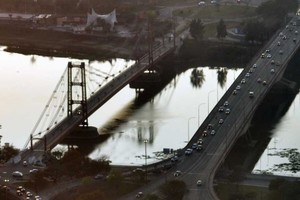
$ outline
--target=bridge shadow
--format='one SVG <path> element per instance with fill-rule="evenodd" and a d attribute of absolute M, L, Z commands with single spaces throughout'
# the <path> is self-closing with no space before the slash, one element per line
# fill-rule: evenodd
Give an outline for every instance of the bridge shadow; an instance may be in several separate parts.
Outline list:
<path fill-rule="evenodd" d="M 98 145 L 104 142 L 111 137 L 112 137 L 117 130 L 122 124 L 127 123 L 127 119 L 131 116 L 144 105 L 149 102 L 151 102 L 156 95 L 163 91 L 164 88 L 175 78 L 177 74 L 182 72 L 184 70 L 174 66 L 173 61 L 168 61 L 160 62 L 161 67 L 158 65 L 155 67 L 158 72 L 159 70 L 159 81 L 147 82 L 147 86 L 141 90 L 136 88 L 136 94 L 135 98 L 130 101 L 123 109 L 119 111 L 118 115 L 98 129 L 95 127 L 84 127 L 78 128 L 67 136 L 60 144 L 65 145 L 73 145 L 78 147 L 83 152 L 87 154 L 91 153 L 96 147 Z M 150 136 L 147 138 L 150 145 L 154 139 L 154 134 L 153 127 L 149 127 Z M 138 143 L 144 143 L 144 139 L 142 135 L 140 130 L 137 130 L 138 134 Z M 139 78 L 135 80 L 140 81 Z M 136 83 L 133 84 L 136 85 Z"/>
<path fill-rule="evenodd" d="M 288 112 L 298 93 L 300 88 L 300 69 L 297 68 L 300 64 L 300 54 L 299 50 L 290 62 L 282 78 L 294 83 L 292 88 L 288 88 L 287 85 L 281 83 L 280 81 L 273 86 L 262 102 L 258 107 L 254 115 L 247 133 L 239 138 L 227 157 L 224 163 L 221 167 L 216 176 L 216 178 L 227 178 L 237 167 L 241 167 L 246 172 L 251 173 L 265 150 L 268 146 L 270 141 L 271 141 L 274 127 L 281 121 L 283 116 Z"/>

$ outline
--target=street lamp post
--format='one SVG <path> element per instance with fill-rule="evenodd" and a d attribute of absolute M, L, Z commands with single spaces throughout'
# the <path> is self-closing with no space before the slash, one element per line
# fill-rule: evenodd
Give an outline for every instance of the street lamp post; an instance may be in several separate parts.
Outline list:
<path fill-rule="evenodd" d="M 145 179 L 147 182 L 147 146 L 148 140 L 146 139 L 144 140 L 145 148 Z"/>
<path fill-rule="evenodd" d="M 188 143 L 190 139 L 189 132 L 189 124 L 190 120 L 195 118 L 197 117 L 190 117 L 188 120 L 188 141 L 187 141 Z"/>
<path fill-rule="evenodd" d="M 200 109 L 201 105 L 204 105 L 206 103 L 202 103 L 198 105 L 198 128 L 200 125 Z"/>
<path fill-rule="evenodd" d="M 216 90 L 212 90 L 208 92 L 208 115 L 209 113 L 209 98 L 211 93 L 215 91 Z"/>

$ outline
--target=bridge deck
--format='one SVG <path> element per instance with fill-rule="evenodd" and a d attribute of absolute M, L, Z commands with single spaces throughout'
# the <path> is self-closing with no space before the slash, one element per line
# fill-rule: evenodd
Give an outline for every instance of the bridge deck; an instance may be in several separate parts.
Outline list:
<path fill-rule="evenodd" d="M 100 107 L 104 104 L 114 95 L 124 87 L 131 81 L 136 77 L 154 64 L 158 62 L 163 58 L 171 53 L 175 51 L 174 41 L 170 42 L 155 48 L 150 56 L 153 58 L 150 60 L 148 53 L 142 57 L 134 64 L 118 75 L 114 77 L 114 79 L 109 82 L 101 88 L 87 100 L 87 112 L 89 117 L 92 114 Z M 44 153 L 45 149 L 49 150 L 53 148 L 69 134 L 73 129 L 77 127 L 82 123 L 83 119 L 82 115 L 77 114 L 80 107 L 73 111 L 73 116 L 68 117 L 64 119 L 59 123 L 52 129 L 47 132 L 43 137 L 47 139 L 45 143 L 43 139 L 38 141 L 33 145 L 33 151 L 27 149 L 21 153 L 22 159 L 28 159 L 29 157 L 33 158 L 40 159 Z M 46 142 L 46 148 L 44 147 Z"/>

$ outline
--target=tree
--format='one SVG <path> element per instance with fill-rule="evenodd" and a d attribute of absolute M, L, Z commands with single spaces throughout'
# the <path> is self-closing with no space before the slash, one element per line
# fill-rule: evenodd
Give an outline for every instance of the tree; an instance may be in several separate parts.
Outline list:
<path fill-rule="evenodd" d="M 220 19 L 220 20 L 217 26 L 217 38 L 220 38 L 218 39 L 226 37 L 227 33 L 226 26 L 223 20 L 224 19 Z"/>
<path fill-rule="evenodd" d="M 189 30 L 192 37 L 197 41 L 199 41 L 203 39 L 204 35 L 204 26 L 200 19 L 193 19 L 190 26 L 190 30 Z"/>
<path fill-rule="evenodd" d="M 169 181 L 160 186 L 159 191 L 166 197 L 163 199 L 170 200 L 181 200 L 183 197 L 186 190 L 186 185 L 184 181 L 178 180 L 172 180 L 170 181 Z"/>
<path fill-rule="evenodd" d="M 14 148 L 12 145 L 6 145 L 1 149 L 0 150 L 0 161 L 6 162 L 10 159 L 15 156 L 19 153 L 19 149 Z"/>

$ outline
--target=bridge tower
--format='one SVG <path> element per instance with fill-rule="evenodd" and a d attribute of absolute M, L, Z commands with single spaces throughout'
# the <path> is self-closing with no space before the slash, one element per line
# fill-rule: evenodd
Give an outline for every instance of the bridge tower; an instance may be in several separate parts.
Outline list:
<path fill-rule="evenodd" d="M 68 117 L 73 115 L 73 109 L 72 111 L 73 104 L 80 104 L 79 109 L 78 109 L 76 114 L 78 115 L 82 115 L 83 119 L 82 124 L 82 126 L 87 127 L 88 125 L 87 103 L 86 82 L 85 69 L 85 65 L 83 62 L 79 65 L 80 64 L 73 64 L 70 62 L 68 62 L 68 109 L 67 111 Z M 76 87 L 80 87 L 81 89 L 81 95 L 77 96 L 81 99 L 74 99 L 73 92 L 73 88 Z M 74 69 L 75 69 L 79 70 L 78 74 L 79 79 L 77 79 L 73 78 L 73 73 Z"/>

